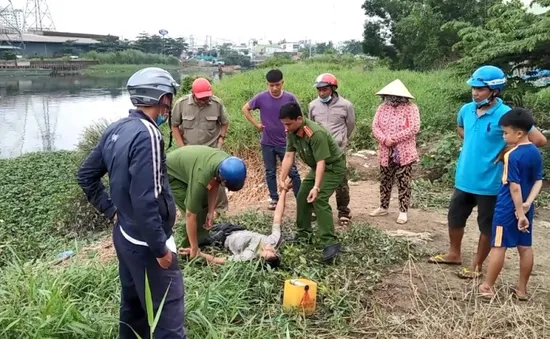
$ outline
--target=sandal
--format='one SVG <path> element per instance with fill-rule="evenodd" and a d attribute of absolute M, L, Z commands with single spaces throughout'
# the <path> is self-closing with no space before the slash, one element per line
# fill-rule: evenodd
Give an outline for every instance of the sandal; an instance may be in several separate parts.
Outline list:
<path fill-rule="evenodd" d="M 277 201 L 272 201 L 274 200 L 270 201 L 268 206 L 268 210 L 274 211 L 275 210 L 277 205 Z"/>
<path fill-rule="evenodd" d="M 491 300 L 496 297 L 496 294 L 493 292 L 489 291 L 489 292 L 481 290 L 483 285 L 484 284 L 480 284 L 478 287 L 477 292 L 477 296 L 487 300 Z"/>
<path fill-rule="evenodd" d="M 529 299 L 530 298 L 526 295 L 522 296 L 518 295 L 517 289 L 513 287 L 510 287 L 509 290 L 513 298 L 514 298 L 519 301 L 528 301 Z"/>
<path fill-rule="evenodd" d="M 349 226 L 351 220 L 351 216 L 342 216 L 340 217 L 339 218 L 339 225 L 342 226 Z"/>
<path fill-rule="evenodd" d="M 459 272 L 457 272 L 458 277 L 462 279 L 477 279 L 481 277 L 482 276 L 482 272 L 477 271 L 473 271 L 471 270 L 467 267 L 463 267 Z"/>
<path fill-rule="evenodd" d="M 373 217 L 382 216 L 388 215 L 388 210 L 386 209 L 378 208 L 369 213 L 369 216 Z"/>
<path fill-rule="evenodd" d="M 428 259 L 428 263 L 437 264 L 456 265 L 460 265 L 463 263 L 461 262 L 456 262 L 447 260 L 443 254 L 438 254 L 434 256 L 433 256 Z"/>

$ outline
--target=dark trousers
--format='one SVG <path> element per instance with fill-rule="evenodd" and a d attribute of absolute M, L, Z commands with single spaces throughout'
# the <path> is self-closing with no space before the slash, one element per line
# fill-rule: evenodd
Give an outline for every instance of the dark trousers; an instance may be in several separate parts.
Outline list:
<path fill-rule="evenodd" d="M 335 192 L 336 196 L 336 200 L 338 213 L 338 218 L 345 217 L 349 218 L 351 213 L 349 207 L 350 200 L 349 187 L 348 183 L 349 179 L 348 169 L 346 167 L 346 171 L 342 183 L 337 187 Z"/>
<path fill-rule="evenodd" d="M 266 180 L 271 200 L 274 201 L 278 201 L 279 197 L 278 195 L 276 171 L 277 167 L 277 157 L 282 163 L 286 149 L 285 147 L 270 146 L 266 145 L 261 145 L 262 149 L 262 154 L 264 162 L 266 173 Z M 301 180 L 295 164 L 294 163 L 288 176 L 292 179 L 293 189 L 294 195 L 297 196 L 301 184 Z"/>
<path fill-rule="evenodd" d="M 121 285 L 120 328 L 119 333 L 120 339 L 135 339 L 136 337 L 132 329 L 138 333 L 143 339 L 186 339 L 184 325 L 184 289 L 182 275 L 177 260 L 177 255 L 173 254 L 172 265 L 167 269 L 162 269 L 148 247 L 132 244 L 123 236 L 118 225 L 113 229 L 113 240 L 119 263 L 119 273 Z M 154 338 L 150 338 L 146 312 L 145 295 L 145 274 L 147 272 L 155 316 L 167 289 L 169 288 L 159 321 L 154 333 Z"/>

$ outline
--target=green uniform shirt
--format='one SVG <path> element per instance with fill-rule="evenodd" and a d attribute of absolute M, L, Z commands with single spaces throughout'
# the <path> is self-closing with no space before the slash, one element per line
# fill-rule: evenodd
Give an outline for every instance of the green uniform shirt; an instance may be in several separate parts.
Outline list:
<path fill-rule="evenodd" d="M 187 210 L 197 215 L 203 209 L 204 203 L 207 199 L 207 191 L 210 189 L 209 185 L 210 181 L 218 175 L 219 166 L 222 161 L 230 157 L 228 153 L 218 149 L 206 146 L 198 145 L 189 145 L 174 150 L 168 153 L 166 157 L 167 167 L 167 174 L 187 185 L 185 205 Z"/>
<path fill-rule="evenodd" d="M 311 168 L 316 168 L 317 162 L 325 159 L 327 165 L 332 164 L 342 159 L 343 152 L 338 146 L 334 139 L 324 127 L 306 118 L 303 118 L 303 125 L 296 133 L 287 133 L 287 152 L 296 152 L 301 159 Z"/>

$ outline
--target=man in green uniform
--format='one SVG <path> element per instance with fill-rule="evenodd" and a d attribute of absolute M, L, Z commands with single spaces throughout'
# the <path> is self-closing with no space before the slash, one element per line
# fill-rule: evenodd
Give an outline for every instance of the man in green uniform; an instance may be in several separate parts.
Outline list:
<path fill-rule="evenodd" d="M 196 257 L 199 246 L 208 236 L 208 230 L 213 224 L 218 190 L 221 185 L 231 191 L 239 191 L 244 185 L 246 177 L 246 166 L 242 160 L 218 149 L 200 145 L 194 145 L 179 148 L 168 153 L 166 158 L 168 179 L 177 206 L 184 217 L 184 225 L 179 232 L 178 243 L 185 248 L 190 248 L 190 257 Z"/>
<path fill-rule="evenodd" d="M 285 127 L 287 134 L 287 146 L 281 169 L 281 176 L 279 184 L 282 188 L 292 166 L 295 152 L 311 169 L 301 185 L 297 198 L 297 241 L 310 241 L 312 230 L 312 208 L 316 215 L 320 243 L 324 247 L 322 259 L 326 262 L 331 262 L 337 257 L 341 250 L 341 246 L 335 234 L 333 217 L 329 199 L 336 189 L 343 181 L 346 168 L 344 154 L 328 131 L 320 125 L 304 117 L 299 105 L 295 103 L 289 103 L 282 106 L 280 112 L 280 118 Z"/>
<path fill-rule="evenodd" d="M 178 100 L 173 107 L 171 119 L 172 125 L 172 133 L 179 147 L 190 145 L 202 145 L 213 147 L 222 148 L 228 128 L 229 120 L 226 110 L 221 100 L 217 97 L 213 95 L 211 83 L 206 79 L 202 78 L 197 78 L 192 85 L 191 93 Z M 219 187 L 216 210 L 220 214 L 228 209 L 228 201 L 225 188 Z"/>

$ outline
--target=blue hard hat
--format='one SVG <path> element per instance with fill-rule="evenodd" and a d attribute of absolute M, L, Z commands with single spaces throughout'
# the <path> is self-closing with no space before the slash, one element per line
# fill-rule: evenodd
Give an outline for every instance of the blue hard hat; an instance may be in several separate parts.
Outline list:
<path fill-rule="evenodd" d="M 479 68 L 473 73 L 471 77 L 467 82 L 468 85 L 472 87 L 487 87 L 491 89 L 503 90 L 504 86 L 506 82 L 506 75 L 500 68 L 493 66 L 483 66 Z"/>
<path fill-rule="evenodd" d="M 226 188 L 231 191 L 239 191 L 244 185 L 246 177 L 247 171 L 246 166 L 243 160 L 237 157 L 231 156 L 221 162 L 219 169 L 219 173 L 220 177 L 224 183 Z"/>

